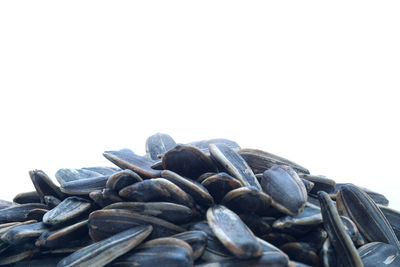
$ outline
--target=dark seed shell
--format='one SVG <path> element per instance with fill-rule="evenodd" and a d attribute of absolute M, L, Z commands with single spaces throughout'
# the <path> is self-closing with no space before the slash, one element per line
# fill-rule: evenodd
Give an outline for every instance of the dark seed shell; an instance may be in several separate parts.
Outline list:
<path fill-rule="evenodd" d="M 153 231 L 150 238 L 165 237 L 186 231 L 185 229 L 164 220 L 151 216 L 142 215 L 138 213 L 127 210 L 111 209 L 99 210 L 95 211 L 90 214 L 88 224 L 89 230 L 89 234 L 94 241 L 98 241 L 125 230 L 140 225 L 153 225 Z"/>
<path fill-rule="evenodd" d="M 48 212 L 43 216 L 43 223 L 51 225 L 57 225 L 78 217 L 86 212 L 88 212 L 91 207 L 91 203 L 87 200 L 82 198 L 76 197 L 69 197 L 64 200 L 57 206 Z"/>
<path fill-rule="evenodd" d="M 166 267 L 185 266 L 189 267 L 193 266 L 193 253 L 191 248 L 185 241 L 170 237 L 168 238 L 162 238 L 154 239 L 143 244 L 129 253 L 117 259 L 111 266 L 117 267 L 118 266 L 162 266 Z"/>
<path fill-rule="evenodd" d="M 267 214 L 269 207 L 271 203 L 271 198 L 266 194 L 260 191 L 256 188 L 250 186 L 246 187 L 241 187 L 233 190 L 226 194 L 221 203 L 230 209 L 239 214 L 250 214 L 254 213 L 258 214 L 263 215 Z"/>
<path fill-rule="evenodd" d="M 319 191 L 318 195 L 321 205 L 321 211 L 323 219 L 323 223 L 333 247 L 335 250 L 337 255 L 341 255 L 341 261 L 347 266 L 362 267 L 363 265 L 355 247 L 354 247 L 353 243 L 350 238 L 345 231 L 344 227 L 337 211 L 333 204 L 333 202 L 327 193 L 323 191 Z"/>
<path fill-rule="evenodd" d="M 365 267 L 374 267 L 378 266 L 393 267 L 400 266 L 400 257 L 399 252 L 397 247 L 392 245 L 380 242 L 373 242 L 360 247 L 358 250 L 362 261 Z"/>
<path fill-rule="evenodd" d="M 17 226 L 8 231 L 4 234 L 1 236 L 1 240 L 11 245 L 17 245 L 29 243 L 33 241 L 38 237 L 45 231 L 46 231 L 46 226 L 41 222 L 36 222 L 38 223 L 26 224 Z"/>
<path fill-rule="evenodd" d="M 238 151 L 238 152 L 246 161 L 251 167 L 255 173 L 262 173 L 270 168 L 275 165 L 286 165 L 292 167 L 296 172 L 309 174 L 309 172 L 307 169 L 293 162 L 286 159 L 264 151 L 256 149 L 250 149 L 246 148 Z"/>
<path fill-rule="evenodd" d="M 33 184 L 36 190 L 39 195 L 41 202 L 41 203 L 45 203 L 44 198 L 45 195 L 51 195 L 56 197 L 60 199 L 64 199 L 65 195 L 61 192 L 60 188 L 54 184 L 51 180 L 43 171 L 39 170 L 34 170 L 29 172 L 30 177 Z"/>
<path fill-rule="evenodd" d="M 90 192 L 89 196 L 95 203 L 101 207 L 104 207 L 113 203 L 119 202 L 122 201 L 122 200 L 118 194 L 119 193 L 109 188 L 106 188 L 102 190 L 97 190 Z"/>
<path fill-rule="evenodd" d="M 185 192 L 175 184 L 163 178 L 156 178 L 152 179 L 146 180 L 136 183 L 121 190 L 120 189 L 119 195 L 124 198 L 131 200 L 143 202 L 154 201 L 162 201 L 171 202 L 188 206 L 193 208 L 194 204 L 192 197 Z"/>
<path fill-rule="evenodd" d="M 35 203 L 41 203 L 41 200 L 39 195 L 36 191 L 32 191 L 30 192 L 20 193 L 15 196 L 13 200 L 13 202 L 20 204 Z"/>
<path fill-rule="evenodd" d="M 94 178 L 104 176 L 108 176 L 109 174 L 106 175 L 89 169 L 81 168 L 83 169 L 62 168 L 63 169 L 59 169 L 56 173 L 55 176 L 60 185 L 62 185 L 65 183 L 73 181 L 91 178 Z"/>
<path fill-rule="evenodd" d="M 157 217 L 169 221 L 173 223 L 184 223 L 189 222 L 193 215 L 193 210 L 185 206 L 168 202 L 119 202 L 107 206 L 102 209 L 121 209 L 128 210 L 139 213 L 143 215 L 147 215 Z"/>
<path fill-rule="evenodd" d="M 157 160 L 159 155 L 164 153 L 176 146 L 176 143 L 172 137 L 166 134 L 161 133 L 157 133 L 147 138 L 146 143 L 146 153 L 149 154 L 149 155 L 152 160 Z"/>
<path fill-rule="evenodd" d="M 342 186 L 337 195 L 337 207 L 339 212 L 343 215 L 350 218 L 357 226 L 358 229 L 369 242 L 382 242 L 391 244 L 397 246 L 400 250 L 400 243 L 388 221 L 372 199 L 364 192 L 355 186 L 351 185 Z"/>
<path fill-rule="evenodd" d="M 317 209 L 306 206 L 302 213 L 298 215 L 293 217 L 289 216 L 282 217 L 275 221 L 272 226 L 280 231 L 294 235 L 303 235 L 322 223 L 322 219 L 321 210 Z"/>
<path fill-rule="evenodd" d="M 214 139 L 204 140 L 192 142 L 188 143 L 188 145 L 195 146 L 206 154 L 208 155 L 210 154 L 209 147 L 210 144 L 222 144 L 227 146 L 236 151 L 240 149 L 240 146 L 234 141 L 226 139 L 221 138 L 218 138 Z"/>
<path fill-rule="evenodd" d="M 71 181 L 69 182 L 65 182 L 61 187 L 61 191 L 69 195 L 73 195 L 86 196 L 90 194 L 90 192 L 97 190 L 101 190 L 105 188 L 108 178 L 108 176 L 99 176 L 97 177 L 89 178 Z"/>
<path fill-rule="evenodd" d="M 223 243 L 228 250 L 237 257 L 241 259 L 246 259 L 261 256 L 262 252 L 261 246 L 249 228 L 241 221 L 240 217 L 225 207 L 220 205 L 216 205 L 208 209 L 207 214 L 207 220 L 210 227 L 219 240 Z"/>
<path fill-rule="evenodd" d="M 211 175 L 203 180 L 201 183 L 208 191 L 213 198 L 216 203 L 220 203 L 224 196 L 229 192 L 237 188 L 241 187 L 241 183 L 236 179 L 229 175 L 225 173 L 216 173 L 218 174 Z"/>
<path fill-rule="evenodd" d="M 184 241 L 190 245 L 192 249 L 193 253 L 193 259 L 195 260 L 199 258 L 203 254 L 207 244 L 207 235 L 205 232 L 201 231 L 189 231 L 181 233 L 171 236 L 171 237 L 179 239 Z"/>
<path fill-rule="evenodd" d="M 236 151 L 229 147 L 223 144 L 210 144 L 209 148 L 211 155 L 227 172 L 240 181 L 243 186 L 253 186 L 260 190 L 262 189 L 258 181 L 253 172 L 246 162 Z"/>
<path fill-rule="evenodd" d="M 315 195 L 317 195 L 318 191 L 324 191 L 328 193 L 330 193 L 334 192 L 336 184 L 335 180 L 330 179 L 320 176 L 305 174 L 300 174 L 299 176 L 304 179 L 309 181 L 310 182 L 314 183 L 314 185 L 312 189 L 309 193 Z"/>
<path fill-rule="evenodd" d="M 16 248 L 11 246 L 6 250 L 2 252 L 0 259 L 0 266 L 15 263 L 31 257 L 37 252 L 37 249 L 31 248 L 20 249 L 16 249 Z"/>
<path fill-rule="evenodd" d="M 130 169 L 144 178 L 152 178 L 159 177 L 160 171 L 152 169 L 153 161 L 145 157 L 137 155 L 129 149 L 124 149 L 117 151 L 107 151 L 102 154 L 109 160 L 122 169 Z"/>
<path fill-rule="evenodd" d="M 276 165 L 263 173 L 263 177 L 261 179 L 261 185 L 264 192 L 271 197 L 271 205 L 275 208 L 284 213 L 291 216 L 295 216 L 301 213 L 303 210 L 307 201 L 307 193 L 304 185 L 295 171 L 291 167 L 282 165 Z"/>
<path fill-rule="evenodd" d="M 307 243 L 295 242 L 291 242 L 293 243 L 287 243 L 279 248 L 290 257 L 291 261 L 292 260 L 307 264 L 313 266 L 319 266 L 320 261 L 318 256 Z"/>
<path fill-rule="evenodd" d="M 194 181 L 192 181 L 181 176 L 171 171 L 167 170 L 161 172 L 161 177 L 162 177 L 178 186 L 180 188 L 188 194 L 193 197 L 197 204 L 207 207 L 208 207 L 214 204 L 214 202 L 213 198 L 209 193 L 207 189 L 200 184 Z"/>
<path fill-rule="evenodd" d="M 209 172 L 216 172 L 217 169 L 214 163 L 209 156 L 205 154 L 200 150 L 193 146 L 182 145 L 178 145 L 171 149 L 166 153 L 165 153 L 162 159 L 162 164 L 164 169 L 172 171 L 178 174 L 191 179 L 195 180 L 204 173 Z"/>
<path fill-rule="evenodd" d="M 79 242 L 82 238 L 84 236 L 88 234 L 87 220 L 86 220 L 76 223 L 58 230 L 50 231 L 51 230 L 46 231 L 40 235 L 35 244 L 38 247 L 52 249 L 57 248 L 61 248 L 69 246 L 69 244 L 75 240 Z"/>
<path fill-rule="evenodd" d="M 378 205 L 380 209 L 384 215 L 386 217 L 398 239 L 400 238 L 400 211 L 395 210 L 387 207 Z"/>
<path fill-rule="evenodd" d="M 81 249 L 66 257 L 57 264 L 57 267 L 90 266 L 94 266 L 99 267 L 104 266 L 118 257 L 124 254 L 138 245 L 152 232 L 152 226 L 137 226 L 139 227 L 132 228 L 89 246 Z"/>
<path fill-rule="evenodd" d="M 4 223 L 13 222 L 19 222 L 27 220 L 27 216 L 31 210 L 39 208 L 41 208 L 45 209 L 47 205 L 36 203 L 31 203 L 33 204 L 28 204 L 14 205 L 0 210 L 0 224 Z"/>
<path fill-rule="evenodd" d="M 201 231 L 206 233 L 207 235 L 207 244 L 204 252 L 202 256 L 201 257 L 202 260 L 207 261 L 216 261 L 226 259 L 233 259 L 234 257 L 219 240 L 215 235 L 208 224 L 207 221 L 202 221 L 193 225 L 190 229 L 192 231 Z"/>
<path fill-rule="evenodd" d="M 109 177 L 106 184 L 106 188 L 107 188 L 118 191 L 122 189 L 127 186 L 131 185 L 137 182 L 143 181 L 141 177 L 137 174 L 131 170 L 121 170 L 123 171 L 116 172 Z"/>

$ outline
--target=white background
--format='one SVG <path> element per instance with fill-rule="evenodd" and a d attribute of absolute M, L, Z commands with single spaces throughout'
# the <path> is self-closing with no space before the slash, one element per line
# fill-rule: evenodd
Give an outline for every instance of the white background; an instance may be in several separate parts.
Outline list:
<path fill-rule="evenodd" d="M 400 209 L 399 164 L 400 139 L 399 120 L 400 109 L 398 92 L 400 87 L 400 21 L 398 1 L 158 1 L 0 1 L 0 8 L 0 128 L 0 199 L 11 200 L 18 192 L 34 190 L 27 172 L 35 168 L 44 170 L 53 178 L 56 170 L 64 167 L 77 168 L 86 166 L 111 165 L 102 156 L 103 150 L 127 148 L 144 155 L 145 138 L 156 132 L 169 133 L 178 143 L 223 136 L 236 141 L 243 147 L 259 148 L 285 157 L 307 167 L 315 174 L 323 174 L 339 182 L 352 182 L 385 194 L 394 208 Z"/>

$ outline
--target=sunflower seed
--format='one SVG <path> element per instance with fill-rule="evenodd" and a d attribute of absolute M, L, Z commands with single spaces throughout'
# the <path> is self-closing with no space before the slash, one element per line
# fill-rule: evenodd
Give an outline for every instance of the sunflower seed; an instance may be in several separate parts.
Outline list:
<path fill-rule="evenodd" d="M 363 191 L 352 185 L 343 185 L 340 189 L 337 195 L 337 210 L 343 215 L 350 218 L 357 226 L 358 229 L 369 242 L 382 242 L 392 244 L 400 249 L 400 243 L 388 221 L 374 201 Z"/>
<path fill-rule="evenodd" d="M 57 264 L 57 267 L 99 266 L 99 267 L 103 266 L 129 251 L 139 244 L 152 232 L 152 226 L 137 226 L 139 227 L 132 228 L 115 235 L 77 251 L 63 259 Z"/>
<path fill-rule="evenodd" d="M 172 171 L 181 175 L 188 178 L 195 180 L 202 174 L 208 172 L 216 172 L 217 170 L 216 166 L 210 157 L 197 148 L 193 146 L 182 145 L 178 145 L 166 152 L 162 159 L 162 164 L 164 169 Z"/>
<path fill-rule="evenodd" d="M 303 210 L 307 201 L 307 193 L 304 185 L 299 178 L 296 172 L 289 166 L 279 165 L 280 166 L 275 166 L 264 172 L 261 181 L 261 185 L 264 192 L 271 197 L 271 205 L 280 211 L 288 215 L 293 216 L 300 214 Z"/>
<path fill-rule="evenodd" d="M 262 252 L 261 246 L 249 228 L 241 221 L 240 217 L 225 207 L 217 204 L 216 206 L 209 208 L 207 212 L 207 218 L 209 226 L 217 237 L 233 255 L 241 259 L 246 259 L 261 256 Z"/>
<path fill-rule="evenodd" d="M 237 152 L 246 160 L 246 161 L 255 173 L 262 173 L 270 168 L 275 165 L 286 165 L 292 167 L 296 172 L 308 174 L 311 173 L 307 169 L 293 162 L 286 159 L 264 151 L 256 149 L 251 149 L 245 148 L 247 149 L 242 149 Z"/>
<path fill-rule="evenodd" d="M 73 219 L 89 211 L 91 207 L 91 203 L 87 200 L 82 198 L 76 197 L 69 197 L 64 200 L 57 206 L 48 212 L 43 216 L 43 223 L 51 225 L 57 225 Z"/>
<path fill-rule="evenodd" d="M 246 162 L 236 151 L 229 147 L 223 144 L 210 144 L 209 147 L 211 155 L 227 172 L 240 181 L 243 186 L 253 186 L 259 190 L 261 190 L 261 187 L 258 181 L 253 172 Z"/>
<path fill-rule="evenodd" d="M 90 214 L 88 224 L 89 230 L 89 234 L 94 241 L 98 241 L 109 237 L 114 234 L 118 233 L 130 228 L 140 225 L 153 225 L 153 231 L 151 235 L 151 238 L 165 237 L 179 233 L 184 232 L 185 229 L 169 222 L 152 216 L 142 215 L 138 213 L 127 210 L 113 209 L 108 209 L 106 210 L 99 210 L 95 211 Z"/>
<path fill-rule="evenodd" d="M 159 155 L 163 154 L 169 150 L 176 146 L 176 143 L 171 136 L 161 133 L 157 133 L 147 138 L 146 143 L 146 153 L 149 154 L 150 158 L 153 160 L 157 160 Z"/>

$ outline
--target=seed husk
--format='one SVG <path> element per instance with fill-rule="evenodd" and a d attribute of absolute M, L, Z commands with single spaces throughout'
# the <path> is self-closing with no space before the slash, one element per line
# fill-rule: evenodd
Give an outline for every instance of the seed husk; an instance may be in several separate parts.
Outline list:
<path fill-rule="evenodd" d="M 63 194 L 58 186 L 55 185 L 47 175 L 43 171 L 39 170 L 34 170 L 29 172 L 30 177 L 33 184 L 36 190 L 39 195 L 41 202 L 41 203 L 45 203 L 44 198 L 44 196 L 49 195 L 55 196 L 56 197 L 60 199 L 64 199 L 65 198 L 65 194 Z"/>
<path fill-rule="evenodd" d="M 118 191 L 122 189 L 127 186 L 131 185 L 137 182 L 143 181 L 143 179 L 137 174 L 131 170 L 127 169 L 128 170 L 124 170 L 113 173 L 108 179 L 105 187 L 113 190 Z"/>
<path fill-rule="evenodd" d="M 358 249 L 361 259 L 365 267 L 369 267 L 384 266 L 391 267 L 400 266 L 400 253 L 397 247 L 390 244 L 379 242 L 373 242 L 367 244 L 363 246 Z"/>
<path fill-rule="evenodd" d="M 29 243 L 33 241 L 38 237 L 45 231 L 47 230 L 46 226 L 41 222 L 36 222 L 38 223 L 25 224 L 14 227 L 5 233 L 1 236 L 1 240 L 11 245 L 17 245 L 25 243 Z"/>
<path fill-rule="evenodd" d="M 302 213 L 294 217 L 290 216 L 281 217 L 272 224 L 273 228 L 277 229 L 284 232 L 294 235 L 303 235 L 322 223 L 322 217 L 320 209 L 317 209 L 309 207 L 305 207 Z"/>
<path fill-rule="evenodd" d="M 238 151 L 238 152 L 246 161 L 251 167 L 255 173 L 262 173 L 270 168 L 275 165 L 286 165 L 292 167 L 296 172 L 308 174 L 311 173 L 307 169 L 293 162 L 286 159 L 270 153 L 257 149 L 253 149 L 245 148 Z"/>
<path fill-rule="evenodd" d="M 320 262 L 319 258 L 315 251 L 313 251 L 311 245 L 310 247 L 307 243 L 297 242 L 293 242 L 291 243 L 287 243 L 280 247 L 280 249 L 288 255 L 292 260 L 307 264 L 313 266 L 319 266 L 319 262 Z"/>
<path fill-rule="evenodd" d="M 98 176 L 96 177 L 88 178 L 77 180 L 66 182 L 65 183 L 61 185 L 61 191 L 69 195 L 86 196 L 87 196 L 93 191 L 97 190 L 101 190 L 105 188 L 108 178 L 108 176 Z"/>
<path fill-rule="evenodd" d="M 295 171 L 291 167 L 282 165 L 272 167 L 263 173 L 263 177 L 261 179 L 261 185 L 264 192 L 271 197 L 271 205 L 278 210 L 290 216 L 296 216 L 302 212 L 307 202 L 307 193 L 304 185 Z"/>
<path fill-rule="evenodd" d="M 315 195 L 320 191 L 324 191 L 328 193 L 331 193 L 335 191 L 336 182 L 333 180 L 325 177 L 307 174 L 301 174 L 298 176 L 310 182 L 314 183 L 314 185 L 312 189 L 309 193 Z"/>
<path fill-rule="evenodd" d="M 184 241 L 191 246 L 193 253 L 193 260 L 195 260 L 199 258 L 203 254 L 207 244 L 207 234 L 203 231 L 189 231 L 181 233 L 171 236 L 171 237 L 179 239 Z"/>
<path fill-rule="evenodd" d="M 328 237 L 328 235 L 323 226 L 320 226 L 318 227 L 307 234 L 302 236 L 297 239 L 300 242 L 304 242 L 309 244 L 314 250 L 315 251 L 319 251 Z"/>
<path fill-rule="evenodd" d="M 157 133 L 147 138 L 145 146 L 146 146 L 146 152 L 152 160 L 157 160 L 159 155 L 161 155 L 168 151 L 176 146 L 176 143 L 172 137 L 167 134 L 161 133 Z"/>
<path fill-rule="evenodd" d="M 226 139 L 220 138 L 214 138 L 216 139 L 203 140 L 191 142 L 186 145 L 196 146 L 194 147 L 196 147 L 208 155 L 210 154 L 209 147 L 210 144 L 222 144 L 229 147 L 234 150 L 237 151 L 240 149 L 240 146 L 234 141 Z"/>
<path fill-rule="evenodd" d="M 75 241 L 73 240 L 78 240 L 82 239 L 82 236 L 87 236 L 88 232 L 87 224 L 87 220 L 86 220 L 70 225 L 61 229 L 54 230 L 52 231 L 48 230 L 42 233 L 37 240 L 35 244 L 38 247 L 51 249 L 60 248 L 64 247 L 69 246 L 69 243 Z"/>
<path fill-rule="evenodd" d="M 141 243 L 146 237 L 150 235 L 152 228 L 151 226 L 139 226 L 127 230 L 84 248 L 77 251 L 63 259 L 57 264 L 57 267 L 72 267 L 97 266 L 99 267 L 104 266 L 118 257 L 129 251 Z"/>
<path fill-rule="evenodd" d="M 242 260 L 234 259 L 228 259 L 211 262 L 196 265 L 196 267 L 241 267 L 245 266 L 258 267 L 262 267 L 266 266 L 271 267 L 287 267 L 289 263 L 288 258 L 284 257 L 279 253 L 272 253 L 270 254 L 266 254 L 256 258 Z"/>
<path fill-rule="evenodd" d="M 106 175 L 93 170 L 82 168 L 83 169 L 63 168 L 58 170 L 55 174 L 55 176 L 57 180 L 61 186 L 65 183 L 84 179 L 100 177 L 104 176 L 108 176 L 109 174 Z"/>
<path fill-rule="evenodd" d="M 211 158 L 207 155 L 197 148 L 193 146 L 183 145 L 178 145 L 173 148 L 163 155 L 162 162 L 163 167 L 165 170 L 169 170 L 185 177 L 195 180 L 202 174 L 208 172 L 216 172 L 217 168 Z"/>
<path fill-rule="evenodd" d="M 378 205 L 378 206 L 384 215 L 386 217 L 398 239 L 400 238 L 400 212 L 398 211 L 384 206 Z"/>
<path fill-rule="evenodd" d="M 1 253 L 0 260 L 0 266 L 5 265 L 12 264 L 29 258 L 33 256 L 37 251 L 37 249 L 31 248 L 17 249 L 14 247 L 10 246 L 10 247 Z"/>
<path fill-rule="evenodd" d="M 27 217 L 26 215 L 27 220 L 31 220 L 42 221 L 43 216 L 50 210 L 46 209 L 36 208 L 38 209 L 32 209 L 32 210 L 28 212 Z"/>
<path fill-rule="evenodd" d="M 63 256 L 45 256 L 43 257 L 31 259 L 28 259 L 17 262 L 12 265 L 14 267 L 52 267 L 56 266 L 58 262 L 64 258 Z"/>
<path fill-rule="evenodd" d="M 173 223 L 184 223 L 188 222 L 192 219 L 193 215 L 193 210 L 185 206 L 168 202 L 119 202 L 107 206 L 102 209 L 119 209 L 128 210 L 139 213 L 143 215 L 147 215 L 157 217 L 169 221 Z"/>
<path fill-rule="evenodd" d="M 100 166 L 97 166 L 93 167 L 84 167 L 80 169 L 82 170 L 86 170 L 96 172 L 100 174 L 101 175 L 108 176 L 106 175 L 111 175 L 116 172 L 121 171 L 121 169 L 120 168 Z"/>
<path fill-rule="evenodd" d="M 362 267 L 363 265 L 359 255 L 353 243 L 350 238 L 345 231 L 343 224 L 335 207 L 334 206 L 332 201 L 327 193 L 323 191 L 319 191 L 318 195 L 321 205 L 321 211 L 323 219 L 323 223 L 333 247 L 335 250 L 337 255 L 341 255 L 341 259 L 344 265 L 349 267 L 353 266 Z"/>
<path fill-rule="evenodd" d="M 327 238 L 324 243 L 320 251 L 319 256 L 322 262 L 322 265 L 325 267 L 334 267 L 338 266 L 338 258 L 335 251 L 332 246 L 330 241 L 329 238 Z"/>
<path fill-rule="evenodd" d="M 296 238 L 291 235 L 285 233 L 275 232 L 271 232 L 261 236 L 262 239 L 274 245 L 275 246 L 280 247 L 285 244 L 291 242 L 295 242 L 296 240 Z"/>
<path fill-rule="evenodd" d="M 347 217 L 343 216 L 340 216 L 342 223 L 346 232 L 349 236 L 353 242 L 357 247 L 361 246 L 365 244 L 365 240 L 359 231 L 357 227 L 352 220 Z"/>
<path fill-rule="evenodd" d="M 61 201 L 61 200 L 53 196 L 46 196 L 44 197 L 45 203 L 49 208 L 50 209 L 54 208 L 55 207 L 62 202 Z"/>
<path fill-rule="evenodd" d="M 179 233 L 184 232 L 185 229 L 169 222 L 152 216 L 142 215 L 138 213 L 127 210 L 115 209 L 109 209 L 105 210 L 99 210 L 92 212 L 89 216 L 88 224 L 90 237 L 96 242 L 106 238 L 112 235 L 133 227 L 140 225 L 153 225 L 153 231 L 151 235 L 151 238 L 165 237 Z"/>
<path fill-rule="evenodd" d="M 253 172 L 249 166 L 246 162 L 236 151 L 229 147 L 223 144 L 210 144 L 209 147 L 210 153 L 213 158 L 231 175 L 239 180 L 243 186 L 253 186 L 261 191 L 261 187 L 258 181 Z"/>
<path fill-rule="evenodd" d="M 341 187 L 337 195 L 337 208 L 340 214 L 350 218 L 357 226 L 358 229 L 366 239 L 369 242 L 381 242 L 388 243 L 400 248 L 400 243 L 388 221 L 374 201 L 364 192 L 355 186 L 347 184 Z"/>
<path fill-rule="evenodd" d="M 103 154 L 106 158 L 116 165 L 122 169 L 129 169 L 133 171 L 139 175 L 144 178 L 155 178 L 160 176 L 160 170 L 155 170 L 151 168 L 154 162 L 146 157 L 140 156 L 136 154 L 129 149 L 123 149 L 118 151 L 105 151 Z"/>
<path fill-rule="evenodd" d="M 39 208 L 41 208 L 45 209 L 47 205 L 36 203 L 27 203 L 29 204 L 14 205 L 0 210 L 0 224 L 4 223 L 13 222 L 21 222 L 27 220 L 27 216 L 31 210 Z"/>
<path fill-rule="evenodd" d="M 29 221 L 21 222 L 15 222 L 3 224 L 0 225 L 0 236 L 4 234 L 8 231 L 12 229 L 17 226 L 29 224 L 36 223 L 38 222 L 35 220 L 27 220 Z"/>
<path fill-rule="evenodd" d="M 193 254 L 192 249 L 185 241 L 170 237 L 168 238 L 160 238 L 149 241 L 141 245 L 130 253 L 116 260 L 111 266 L 117 267 L 120 266 L 162 266 L 166 267 L 185 266 L 189 267 L 193 265 Z"/>
<path fill-rule="evenodd" d="M 43 216 L 43 223 L 51 225 L 57 225 L 66 222 L 75 218 L 89 211 L 91 207 L 91 203 L 87 200 L 82 198 L 76 197 L 69 197 L 64 200 L 57 206 L 48 212 Z"/>
<path fill-rule="evenodd" d="M 209 193 L 207 189 L 200 184 L 195 181 L 192 181 L 181 176 L 171 171 L 167 170 L 161 172 L 161 177 L 162 177 L 178 186 L 180 188 L 188 194 L 193 197 L 194 201 L 200 205 L 207 207 L 208 207 L 214 204 L 214 202 L 213 198 Z"/>
<path fill-rule="evenodd" d="M 252 214 L 254 213 L 262 215 L 268 214 L 269 209 L 271 202 L 271 198 L 266 194 L 260 191 L 256 188 L 251 186 L 247 186 L 245 187 L 241 187 L 233 190 L 227 193 L 223 199 L 222 198 L 221 204 L 231 209 L 238 214 Z"/>
<path fill-rule="evenodd" d="M 207 220 L 210 227 L 219 240 L 221 241 L 228 250 L 238 258 L 245 259 L 257 257 L 261 256 L 262 252 L 261 246 L 249 228 L 241 221 L 240 217 L 222 205 L 217 205 L 208 209 L 207 214 Z"/>
<path fill-rule="evenodd" d="M 0 210 L 6 208 L 10 207 L 14 205 L 15 205 L 15 203 L 3 200 L 0 199 Z"/>
<path fill-rule="evenodd" d="M 104 207 L 113 203 L 123 201 L 121 197 L 117 194 L 119 193 L 109 188 L 106 188 L 101 190 L 96 190 L 89 193 L 89 197 L 98 205 L 101 207 Z"/>
<path fill-rule="evenodd" d="M 370 196 L 371 199 L 378 205 L 388 206 L 389 202 L 389 201 L 384 195 L 371 190 L 357 185 L 357 189 L 358 188 L 363 191 Z M 352 185 L 349 183 L 337 183 L 335 187 L 335 192 L 334 190 L 333 194 L 337 194 L 337 193 L 343 185 Z"/>
<path fill-rule="evenodd" d="M 207 235 L 207 244 L 204 252 L 201 257 L 202 260 L 207 261 L 217 261 L 227 259 L 235 258 L 219 240 L 215 235 L 214 233 L 208 224 L 207 221 L 202 221 L 193 225 L 190 229 L 192 231 L 201 231 L 206 233 Z"/>
<path fill-rule="evenodd" d="M 261 217 L 257 215 L 253 214 L 249 215 L 250 214 L 240 214 L 240 217 L 242 220 L 253 233 L 257 236 L 261 236 L 266 234 L 271 231 L 271 227 L 269 223 Z"/>
<path fill-rule="evenodd" d="M 216 203 L 220 203 L 225 195 L 229 192 L 242 186 L 241 185 L 241 184 L 238 180 L 227 174 L 222 172 L 222 173 L 213 174 L 203 180 L 201 183 L 208 191 L 213 198 Z"/>
<path fill-rule="evenodd" d="M 194 204 L 192 197 L 185 192 L 175 184 L 163 178 L 155 178 L 153 179 L 145 180 L 126 187 L 119 191 L 119 195 L 125 199 L 143 202 L 156 201 L 162 201 L 171 202 L 188 206 L 193 208 Z"/>
<path fill-rule="evenodd" d="M 38 195 L 37 191 L 31 191 L 29 192 L 19 193 L 14 197 L 13 202 L 20 204 L 35 203 L 41 203 L 41 200 L 39 194 Z"/>

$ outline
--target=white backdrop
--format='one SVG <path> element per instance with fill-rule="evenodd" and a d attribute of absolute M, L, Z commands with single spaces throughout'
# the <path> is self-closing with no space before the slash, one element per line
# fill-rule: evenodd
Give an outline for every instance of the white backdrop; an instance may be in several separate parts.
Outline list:
<path fill-rule="evenodd" d="M 99 165 L 111 165 L 102 156 L 102 151 L 127 147 L 143 155 L 145 139 L 154 132 L 166 132 L 179 142 L 221 137 L 235 140 L 243 147 L 259 148 L 285 157 L 307 167 L 313 174 L 323 174 L 339 182 L 352 182 L 385 194 L 393 208 L 400 209 L 399 172 L 400 131 L 399 127 L 400 21 L 398 1 L 273 1 L 51 1 L 0 1 L 0 79 L 1 101 L 0 160 L 1 172 L 0 199 L 11 200 L 19 192 L 34 190 L 27 172 L 32 169 L 42 169 L 52 177 L 57 169 L 65 167 L 75 168 Z"/>

